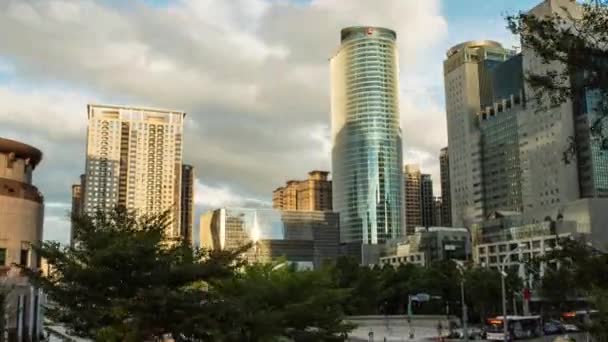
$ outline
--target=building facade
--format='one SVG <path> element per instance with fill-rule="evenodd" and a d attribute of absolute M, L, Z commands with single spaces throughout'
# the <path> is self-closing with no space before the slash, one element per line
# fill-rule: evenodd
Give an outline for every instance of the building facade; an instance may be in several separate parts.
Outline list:
<path fill-rule="evenodd" d="M 107 211 L 119 206 L 135 211 L 139 214 L 159 214 L 168 211 L 172 223 L 167 232 L 168 238 L 180 236 L 182 146 L 183 142 L 183 125 L 185 113 L 177 111 L 168 111 L 119 106 L 97 105 L 88 105 L 87 149 L 84 203 L 84 213 L 91 214 L 98 210 Z"/>
<path fill-rule="evenodd" d="M 594 134 L 594 132 L 608 132 L 608 120 L 603 115 L 598 115 L 597 110 L 601 96 L 595 91 L 591 91 L 583 88 L 573 102 L 573 111 L 575 123 L 576 160 L 578 168 L 578 174 L 580 197 L 586 198 L 603 197 L 608 197 L 608 143 L 605 139 L 605 134 Z M 578 79 L 574 79 L 572 83 L 578 83 Z M 585 75 L 579 75 L 581 78 Z"/>
<path fill-rule="evenodd" d="M 521 278 L 529 274 L 523 267 L 526 261 L 544 256 L 558 246 L 561 239 L 566 238 L 575 239 L 597 250 L 605 252 L 608 250 L 608 232 L 605 228 L 608 221 L 608 198 L 583 198 L 569 203 L 549 215 L 543 220 L 531 223 L 522 212 L 495 212 L 490 219 L 472 226 L 473 260 L 479 265 L 490 268 L 499 269 L 503 263 L 508 267 L 519 269 Z M 543 275 L 547 267 L 556 267 L 554 262 L 541 262 L 533 273 Z"/>
<path fill-rule="evenodd" d="M 441 222 L 440 226 L 448 227 L 452 225 L 451 220 L 452 216 L 451 211 L 450 188 L 449 160 L 448 147 L 443 147 L 440 152 L 440 172 L 441 194 Z"/>
<path fill-rule="evenodd" d="M 560 238 L 571 236 L 576 233 L 576 223 L 572 221 L 566 222 L 553 223 L 547 221 L 531 224 L 527 224 L 508 228 L 497 232 L 489 233 L 484 233 L 479 244 L 475 246 L 474 261 L 482 266 L 499 270 L 504 261 L 506 267 L 518 267 L 521 262 L 531 261 L 534 257 L 537 259 L 555 248 L 558 243 Z M 517 249 L 517 252 L 511 253 L 511 252 Z M 544 272 L 544 268 L 538 271 Z M 560 226 L 557 230 L 555 226 Z"/>
<path fill-rule="evenodd" d="M 521 92 L 516 95 L 512 95 L 508 98 L 495 103 L 478 114 L 480 130 L 481 130 L 482 160 L 483 169 L 482 174 L 483 203 L 484 213 L 488 214 L 498 210 L 514 211 L 523 212 L 522 191 L 519 134 L 520 122 L 518 118 L 525 109 L 523 96 Z"/>
<path fill-rule="evenodd" d="M 42 159 L 42 153 L 36 148 L 16 141 L 0 138 L 0 250 L 0 268 L 15 264 L 33 267 L 38 267 L 38 258 L 30 246 L 42 240 L 44 205 L 43 196 L 33 184 L 33 171 Z"/>
<path fill-rule="evenodd" d="M 448 138 L 450 198 L 452 222 L 453 226 L 467 226 L 483 218 L 483 199 L 480 133 L 477 120 L 477 113 L 488 103 L 492 102 L 493 98 L 492 91 L 493 87 L 490 74 L 492 68 L 510 58 L 515 52 L 503 48 L 498 42 L 483 40 L 485 41 L 469 41 L 457 45 L 448 50 L 446 59 L 444 63 L 444 77 Z"/>
<path fill-rule="evenodd" d="M 464 228 L 440 227 L 416 227 L 414 233 L 408 236 L 405 240 L 389 243 L 386 247 L 380 259 L 380 264 L 397 266 L 400 264 L 411 263 L 426 266 L 436 261 L 445 260 L 466 260 L 471 251 L 470 238 L 468 231 Z"/>
<path fill-rule="evenodd" d="M 527 220 L 541 220 L 551 212 L 558 211 L 564 206 L 580 197 L 578 162 L 565 163 L 563 158 L 565 149 L 569 146 L 570 138 L 575 136 L 575 122 L 572 101 L 568 101 L 556 106 L 545 106 L 546 102 L 528 101 L 527 110 L 521 115 L 520 130 L 520 160 L 522 168 L 522 197 L 524 212 Z M 580 15 L 580 6 L 575 2 L 567 0 L 554 0 L 542 2 L 530 11 L 530 14 L 540 17 L 556 15 L 565 16 L 569 15 L 576 16 Z M 522 45 L 523 71 L 524 75 L 531 73 L 541 74 L 553 69 L 556 65 L 546 65 L 542 60 L 532 49 Z M 525 81 L 524 90 L 525 94 L 534 94 L 534 88 Z M 567 10 L 571 14 L 566 14 L 563 10 Z"/>
<path fill-rule="evenodd" d="M 406 231 L 406 235 L 410 235 L 414 233 L 414 228 L 422 225 L 422 214 L 421 191 L 421 173 L 418 165 L 410 164 L 404 166 L 404 181 L 405 187 L 404 191 L 405 197 L 405 209 Z"/>
<path fill-rule="evenodd" d="M 250 262 L 269 262 L 278 258 L 284 258 L 289 262 L 294 263 L 303 268 L 319 268 L 326 259 L 336 259 L 340 251 L 338 213 L 324 211 L 281 211 L 270 209 L 221 208 L 207 213 L 201 216 L 200 225 L 200 247 L 212 249 L 235 249 L 250 243 L 254 246 L 245 252 L 246 259 Z"/>
<path fill-rule="evenodd" d="M 295 180 L 287 181 L 286 185 L 278 188 L 273 191 L 273 208 L 281 210 L 323 211 L 332 211 L 332 182 L 328 178 L 329 172 L 325 171 L 314 170 L 309 173 L 308 179 L 299 181 Z"/>
<path fill-rule="evenodd" d="M 195 178 L 194 167 L 191 165 L 183 164 L 181 170 L 181 193 L 180 197 L 181 201 L 180 226 L 181 231 L 180 236 L 191 244 L 193 243 L 192 236 L 194 221 L 194 186 Z"/>
<path fill-rule="evenodd" d="M 82 206 L 83 200 L 82 196 L 83 192 L 83 188 L 82 184 L 73 184 L 71 190 L 72 197 L 71 198 L 72 201 L 71 206 L 71 216 L 81 215 L 82 211 Z M 70 241 L 70 245 L 74 245 L 75 232 L 74 228 L 74 224 L 71 220 Z"/>
<path fill-rule="evenodd" d="M 395 32 L 386 28 L 374 27 L 351 27 L 341 30 L 341 46 L 331 60 L 332 165 L 333 179 L 333 209 L 340 214 L 341 242 L 362 246 L 378 244 L 402 236 L 404 223 L 403 208 L 402 142 L 399 115 L 398 56 Z"/>
<path fill-rule="evenodd" d="M 38 244 L 42 241 L 43 231 L 44 202 L 41 194 L 33 183 L 33 172 L 42 159 L 42 153 L 34 147 L 12 140 L 0 138 L 0 280 L 4 286 L 3 291 L 7 291 L 5 306 L 3 313 L 6 324 L 3 334 L 8 333 L 8 341 L 29 340 L 41 333 L 42 321 L 41 315 L 42 299 L 40 292 L 34 288 L 16 265 L 24 266 L 35 269 L 40 268 L 40 259 L 32 248 L 32 244 Z"/>
<path fill-rule="evenodd" d="M 427 227 L 433 226 L 434 216 L 434 205 L 433 188 L 433 184 L 432 179 L 430 174 L 421 174 L 420 192 L 421 214 L 421 222 L 422 226 Z"/>
<path fill-rule="evenodd" d="M 441 197 L 434 197 L 433 200 L 433 221 L 432 226 L 436 226 L 438 227 L 445 226 L 442 224 L 443 214 L 443 209 L 444 207 L 443 202 Z"/>

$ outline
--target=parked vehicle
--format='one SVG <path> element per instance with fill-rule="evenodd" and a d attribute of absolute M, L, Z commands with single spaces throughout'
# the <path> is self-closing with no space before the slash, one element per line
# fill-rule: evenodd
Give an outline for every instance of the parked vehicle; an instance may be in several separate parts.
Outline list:
<path fill-rule="evenodd" d="M 543 327 L 543 331 L 545 335 L 551 335 L 560 334 L 565 332 L 565 329 L 560 321 L 556 320 L 549 320 L 544 323 Z"/>

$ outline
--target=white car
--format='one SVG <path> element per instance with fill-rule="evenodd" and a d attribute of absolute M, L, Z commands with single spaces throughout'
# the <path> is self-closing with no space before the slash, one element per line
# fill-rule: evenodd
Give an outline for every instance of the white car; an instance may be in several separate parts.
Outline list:
<path fill-rule="evenodd" d="M 562 326 L 566 332 L 579 332 L 580 330 L 576 325 L 572 324 L 562 324 Z"/>

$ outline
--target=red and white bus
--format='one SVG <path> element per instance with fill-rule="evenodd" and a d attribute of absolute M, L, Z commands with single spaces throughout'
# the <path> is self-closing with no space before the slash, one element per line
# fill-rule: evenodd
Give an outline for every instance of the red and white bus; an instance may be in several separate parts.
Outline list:
<path fill-rule="evenodd" d="M 507 316 L 506 325 L 507 323 L 507 340 L 523 339 L 539 337 L 543 335 L 542 324 L 542 320 L 541 316 Z M 504 341 L 504 321 L 503 316 L 497 316 L 497 317 L 486 319 L 486 340 L 495 340 Z"/>

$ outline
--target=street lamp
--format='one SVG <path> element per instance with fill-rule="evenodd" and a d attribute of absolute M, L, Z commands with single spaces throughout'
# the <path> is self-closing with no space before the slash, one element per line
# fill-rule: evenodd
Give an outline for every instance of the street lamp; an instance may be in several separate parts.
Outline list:
<path fill-rule="evenodd" d="M 505 271 L 506 262 L 508 261 L 512 254 L 514 254 L 519 251 L 527 245 L 522 243 L 518 245 L 518 247 L 512 250 L 506 255 L 502 261 L 501 266 L 501 277 L 502 297 L 503 319 L 503 338 L 504 342 L 508 342 L 507 333 L 508 335 L 507 319 L 506 298 L 505 279 L 507 275 Z"/>
<path fill-rule="evenodd" d="M 452 260 L 456 265 L 461 274 L 461 298 L 462 310 L 463 332 L 463 336 L 465 342 L 469 340 L 468 330 L 468 326 L 467 307 L 465 302 L 464 281 L 464 265 L 462 261 L 453 259 Z"/>

